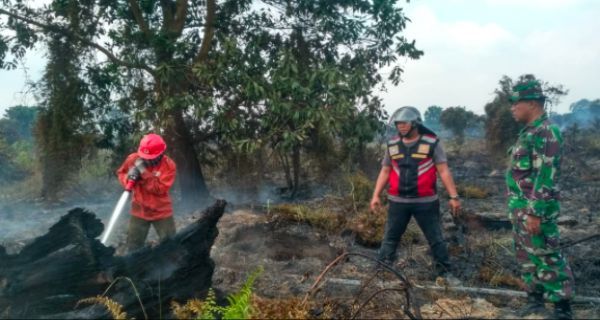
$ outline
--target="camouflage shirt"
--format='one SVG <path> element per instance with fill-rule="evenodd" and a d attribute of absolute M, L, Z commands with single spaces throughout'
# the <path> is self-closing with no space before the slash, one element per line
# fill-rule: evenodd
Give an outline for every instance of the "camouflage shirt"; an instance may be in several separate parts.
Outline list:
<path fill-rule="evenodd" d="M 509 209 L 525 209 L 527 214 L 538 216 L 545 220 L 556 219 L 559 209 L 559 191 L 558 182 L 562 150 L 562 138 L 558 127 L 549 121 L 547 115 L 544 114 L 521 130 L 517 142 L 509 150 L 511 160 L 506 176 L 509 201 Z"/>

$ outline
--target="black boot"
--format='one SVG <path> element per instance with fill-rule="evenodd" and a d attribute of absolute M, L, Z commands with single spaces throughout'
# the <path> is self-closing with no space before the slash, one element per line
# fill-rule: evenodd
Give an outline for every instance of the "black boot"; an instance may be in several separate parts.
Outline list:
<path fill-rule="evenodd" d="M 543 293 L 536 292 L 532 293 L 528 293 L 527 297 L 527 301 L 518 314 L 522 317 L 527 316 L 531 314 L 535 314 L 544 313 L 545 309 Z"/>
<path fill-rule="evenodd" d="M 571 304 L 569 300 L 561 300 L 558 302 L 554 303 L 555 306 L 554 311 L 554 318 L 557 319 L 571 319 L 574 317 L 573 316 L 571 308 Z"/>

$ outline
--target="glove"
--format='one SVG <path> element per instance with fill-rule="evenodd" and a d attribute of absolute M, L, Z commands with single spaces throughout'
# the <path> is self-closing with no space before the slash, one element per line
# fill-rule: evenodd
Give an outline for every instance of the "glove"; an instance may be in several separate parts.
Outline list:
<path fill-rule="evenodd" d="M 134 165 L 138 170 L 140 172 L 140 176 L 146 169 L 146 163 L 143 159 L 139 158 L 135 160 Z"/>
<path fill-rule="evenodd" d="M 134 181 L 138 181 L 141 177 L 141 173 L 139 169 L 135 166 L 131 166 L 127 174 L 128 179 Z"/>

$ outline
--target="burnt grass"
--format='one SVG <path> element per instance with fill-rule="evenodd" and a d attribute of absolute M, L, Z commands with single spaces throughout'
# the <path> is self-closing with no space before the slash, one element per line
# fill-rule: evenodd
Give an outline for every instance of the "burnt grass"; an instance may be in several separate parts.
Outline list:
<path fill-rule="evenodd" d="M 227 293 L 239 290 L 249 275 L 262 265 L 264 271 L 255 282 L 254 293 L 271 304 L 280 301 L 288 308 L 298 308 L 299 302 L 306 298 L 306 316 L 314 318 L 342 317 L 375 318 L 406 318 L 402 308 L 407 305 L 404 291 L 395 291 L 403 285 L 392 273 L 377 271 L 372 260 L 358 256 L 348 257 L 334 267 L 319 281 L 318 290 L 310 291 L 319 275 L 336 257 L 345 252 L 353 252 L 375 257 L 378 245 L 377 241 L 362 238 L 346 225 L 325 229 L 322 221 L 318 224 L 273 214 L 273 202 L 293 206 L 301 205 L 325 213 L 330 212 L 332 219 L 349 219 L 367 206 L 364 197 L 352 200 L 362 202 L 351 204 L 347 192 L 325 187 L 316 180 L 311 180 L 302 188 L 309 191 L 304 198 L 293 202 L 280 198 L 266 204 L 265 199 L 236 201 L 223 194 L 230 204 L 218 225 L 219 233 L 211 253 L 216 266 L 212 285 L 217 291 Z M 461 229 L 451 218 L 445 201 L 441 201 L 444 235 L 448 244 L 455 275 L 461 280 L 463 286 L 501 289 L 522 290 L 513 253 L 511 230 L 473 225 Z M 562 243 L 568 243 L 600 232 L 600 173 L 600 159 L 587 159 L 585 169 L 579 171 L 581 160 L 569 154 L 563 162 L 562 204 L 560 226 Z M 499 220 L 506 219 L 506 208 L 503 165 L 495 165 L 484 153 L 473 152 L 450 153 L 449 164 L 456 182 L 463 195 L 464 212 Z M 465 317 L 514 318 L 516 310 L 525 302 L 523 298 L 447 291 L 411 290 L 410 305 L 413 311 L 423 305 L 434 304 L 447 311 L 434 315 L 423 313 L 423 317 Z M 10 252 L 16 252 L 32 239 L 41 234 L 68 210 L 68 206 L 49 209 L 26 204 L 12 205 L 2 206 L 3 224 L 0 241 Z M 392 266 L 415 285 L 442 285 L 432 272 L 432 262 L 427 242 L 413 220 L 409 226 L 398 248 L 399 260 Z M 600 296 L 600 256 L 597 251 L 600 240 L 596 239 L 568 247 L 563 250 L 574 272 L 577 294 L 583 296 Z M 450 311 L 444 299 L 461 302 L 485 299 L 494 311 L 488 315 L 474 312 L 473 305 L 463 304 Z M 117 197 L 110 197 L 89 206 L 106 223 Z M 575 304 L 575 318 L 600 318 L 600 306 L 592 304 Z M 109 243 L 121 251 L 125 241 L 126 220 L 122 219 Z M 176 212 L 178 230 L 196 219 L 195 215 Z M 378 291 L 389 288 L 359 310 L 361 304 Z M 152 230 L 149 237 L 150 244 L 156 243 L 156 236 Z M 445 198 L 443 187 L 439 187 L 440 197 Z M 281 310 L 280 317 L 285 317 L 286 310 Z M 374 182 L 373 174 L 369 174 L 370 181 Z"/>
<path fill-rule="evenodd" d="M 213 256 L 217 267 L 213 278 L 215 286 L 225 291 L 236 291 L 248 275 L 260 265 L 266 270 L 255 283 L 255 293 L 263 297 L 282 300 L 308 297 L 314 304 L 310 314 L 315 317 L 350 317 L 356 315 L 360 318 L 394 318 L 407 316 L 401 311 L 406 302 L 404 294 L 393 291 L 378 296 L 357 314 L 357 310 L 370 294 L 383 288 L 397 288 L 399 283 L 392 273 L 377 274 L 372 260 L 359 257 L 350 257 L 334 267 L 319 283 L 319 290 L 310 294 L 310 289 L 326 266 L 343 252 L 355 252 L 374 257 L 378 246 L 363 241 L 347 229 L 331 231 L 320 228 L 306 221 L 295 221 L 271 214 L 265 204 L 235 206 L 222 219 L 219 226 L 220 234 L 213 249 Z M 455 274 L 461 281 L 463 286 L 516 290 L 523 290 L 512 249 L 511 229 L 471 225 L 465 228 L 458 228 L 447 211 L 447 204 L 442 201 L 444 235 L 447 240 Z M 499 220 L 506 220 L 504 169 L 482 164 L 491 163 L 484 155 L 465 154 L 453 157 L 450 163 L 457 185 L 485 191 L 473 198 L 463 197 L 463 207 L 465 212 Z M 590 199 L 600 185 L 600 180 L 575 178 L 563 189 L 562 210 L 559 226 L 563 245 L 599 232 L 600 228 L 600 213 L 593 211 L 596 199 Z M 413 220 L 409 226 L 398 249 L 399 257 L 393 267 L 417 285 L 434 285 L 436 281 L 427 242 Z M 581 296 L 600 296 L 600 257 L 595 249 L 599 243 L 597 239 L 567 247 L 563 250 L 574 272 L 577 294 Z M 484 298 L 497 309 L 488 317 L 514 318 L 516 310 L 524 303 L 524 298 L 465 293 L 413 290 L 412 306 L 436 303 L 439 299 L 474 300 Z M 600 306 L 592 304 L 574 304 L 576 318 L 600 318 Z M 331 208 L 332 215 L 348 208 L 343 199 L 337 204 L 323 200 L 321 208 Z M 464 306 L 462 311 L 439 316 L 470 317 L 469 312 L 473 312 L 472 306 Z M 295 204 L 318 207 L 319 198 Z"/>

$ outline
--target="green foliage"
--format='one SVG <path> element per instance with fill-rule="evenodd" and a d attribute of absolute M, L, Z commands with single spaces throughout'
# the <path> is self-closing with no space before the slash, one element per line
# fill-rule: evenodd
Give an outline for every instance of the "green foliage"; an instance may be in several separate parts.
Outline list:
<path fill-rule="evenodd" d="M 49 41 L 50 57 L 41 85 L 41 91 L 45 98 L 37 123 L 36 139 L 40 153 L 40 158 L 43 177 L 42 192 L 42 197 L 50 201 L 57 200 L 68 182 L 78 171 L 81 165 L 80 160 L 85 151 L 86 141 L 80 130 L 82 122 L 85 118 L 84 103 L 82 98 L 83 84 L 79 76 L 78 51 L 70 39 L 59 36 Z"/>
<path fill-rule="evenodd" d="M 5 182 L 14 182 L 23 178 L 29 173 L 32 173 L 35 169 L 35 164 L 33 142 L 31 138 L 30 128 L 34 117 L 27 117 L 34 108 L 20 107 L 12 107 L 7 110 L 4 118 L 0 120 L 0 181 Z"/>
<path fill-rule="evenodd" d="M 163 129 L 179 168 L 182 187 L 196 188 L 203 180 L 198 160 L 207 161 L 235 149 L 255 150 L 267 147 L 277 151 L 293 189 L 299 185 L 301 155 L 322 148 L 321 141 L 334 140 L 349 158 L 360 158 L 365 146 L 378 132 L 384 113 L 380 99 L 373 94 L 385 79 L 381 71 L 385 66 L 391 70 L 386 77 L 394 84 L 400 82 L 402 57 L 417 59 L 424 53 L 402 35 L 408 19 L 395 0 L 371 1 L 366 0 L 294 1 L 158 1 L 56 1 L 44 8 L 35 8 L 17 0 L 6 0 L 0 15 L 12 15 L 10 22 L 0 28 L 7 35 L 0 46 L 0 67 L 8 68 L 12 65 L 5 53 L 13 50 L 21 55 L 37 41 L 50 42 L 63 36 L 80 50 L 72 61 L 80 66 L 81 100 L 87 108 L 86 128 L 99 127 L 106 133 L 116 129 L 105 130 L 112 113 L 117 108 L 134 127 L 125 129 L 125 133 Z M 44 22 L 48 28 L 30 27 L 29 20 Z M 111 145 L 113 139 L 102 139 L 103 145 Z M 98 64 L 98 52 L 103 60 Z M 332 139 L 317 139 L 326 136 Z"/>
<path fill-rule="evenodd" d="M 450 107 L 443 110 L 440 116 L 440 121 L 441 125 L 448 129 L 452 131 L 455 136 L 457 142 L 460 146 L 464 142 L 465 130 L 470 127 L 477 125 L 481 120 L 478 116 L 471 111 L 466 110 L 465 107 L 456 106 L 458 107 Z"/>
<path fill-rule="evenodd" d="M 14 106 L 6 110 L 4 116 L 0 121 L 0 181 L 5 182 L 14 182 L 23 178 L 29 173 L 33 172 L 35 164 L 33 150 L 33 145 L 31 129 L 34 123 L 38 109 L 34 107 Z"/>
<path fill-rule="evenodd" d="M 274 1 L 263 8 L 248 12 L 248 17 L 236 17 L 245 27 L 236 38 L 218 36 L 223 53 L 215 56 L 215 65 L 194 68 L 196 75 L 214 87 L 218 88 L 224 104 L 215 114 L 215 126 L 222 134 L 221 144 L 231 145 L 251 151 L 266 147 L 275 151 L 285 172 L 289 189 L 296 189 L 299 183 L 301 155 L 316 154 L 326 148 L 340 146 L 334 153 L 354 161 L 362 158 L 366 143 L 373 140 L 382 128 L 380 121 L 383 111 L 380 99 L 372 95 L 373 88 L 383 80 L 378 70 L 379 66 L 395 64 L 395 56 L 407 55 L 417 59 L 421 54 L 412 43 L 398 36 L 396 48 L 388 39 L 403 30 L 405 18 L 400 10 L 394 7 L 392 1 L 382 1 L 376 7 L 365 1 L 350 2 L 340 1 L 321 2 L 317 7 L 312 1 Z M 400 76 L 399 68 L 390 76 L 393 82 Z M 289 28 L 289 32 L 280 31 Z"/>
<path fill-rule="evenodd" d="M 208 292 L 207 296 L 203 303 L 199 314 L 196 319 L 217 319 L 217 315 L 222 314 L 224 308 L 217 305 L 216 300 L 216 296 L 212 287 Z"/>
<path fill-rule="evenodd" d="M 509 99 L 511 95 L 513 83 L 512 79 L 507 76 L 504 76 L 499 82 L 499 88 L 494 91 L 496 95 L 493 101 L 486 104 L 485 108 L 486 118 L 486 138 L 488 150 L 499 163 L 505 159 L 509 146 L 513 144 L 520 129 L 519 125 L 513 118 L 510 110 L 511 106 Z"/>
<path fill-rule="evenodd" d="M 1 184 L 14 181 L 23 177 L 24 173 L 20 170 L 15 162 L 14 155 L 10 147 L 2 137 L 0 137 L 0 178 Z"/>
<path fill-rule="evenodd" d="M 12 144 L 18 141 L 24 140 L 27 141 L 32 141 L 32 132 L 37 114 L 39 110 L 37 107 L 18 106 L 14 106 L 6 109 L 4 116 L 0 121 L 0 133 L 4 138 L 8 144 Z"/>
<path fill-rule="evenodd" d="M 189 301 L 183 306 L 175 302 L 172 303 L 172 309 L 177 318 L 182 319 L 188 319 L 192 318 L 199 319 L 250 319 L 254 312 L 251 301 L 254 283 L 258 277 L 264 270 L 261 266 L 251 274 L 242 287 L 238 292 L 231 294 L 227 297 L 228 306 L 218 306 L 214 289 L 210 288 L 204 301 L 200 301 L 193 299 Z"/>
<path fill-rule="evenodd" d="M 239 292 L 229 295 L 227 298 L 229 305 L 222 310 L 222 319 L 249 319 L 253 311 L 251 307 L 251 302 L 250 300 L 252 295 L 253 287 L 255 281 L 260 275 L 264 270 L 261 266 L 251 274 L 242 287 Z"/>
<path fill-rule="evenodd" d="M 17 141 L 10 146 L 11 152 L 13 156 L 14 162 L 19 168 L 21 170 L 26 172 L 31 173 L 35 170 L 37 165 L 36 160 L 34 153 L 35 147 L 33 141 Z"/>

